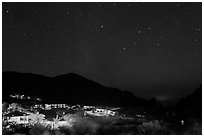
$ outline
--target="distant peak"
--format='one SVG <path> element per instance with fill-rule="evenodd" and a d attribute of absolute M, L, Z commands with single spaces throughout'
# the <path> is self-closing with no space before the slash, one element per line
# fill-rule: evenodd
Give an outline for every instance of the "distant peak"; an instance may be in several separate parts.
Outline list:
<path fill-rule="evenodd" d="M 75 76 L 81 76 L 75 73 L 71 72 L 72 73 L 68 73 L 68 75 Z"/>
<path fill-rule="evenodd" d="M 79 75 L 75 73 L 74 73 L 70 72 L 72 73 L 62 74 L 55 77 L 84 77 Z"/>

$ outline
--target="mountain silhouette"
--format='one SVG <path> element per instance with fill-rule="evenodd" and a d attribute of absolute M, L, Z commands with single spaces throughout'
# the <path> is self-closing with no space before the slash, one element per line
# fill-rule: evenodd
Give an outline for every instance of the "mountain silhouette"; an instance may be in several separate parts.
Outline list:
<path fill-rule="evenodd" d="M 177 111 L 184 116 L 193 117 L 201 118 L 202 116 L 202 87 L 200 84 L 200 87 L 199 87 L 191 94 L 186 97 L 180 99 L 180 100 L 177 105 Z"/>
<path fill-rule="evenodd" d="M 7 72 L 2 72 L 2 89 L 3 101 L 11 100 L 8 95 L 18 93 L 23 94 L 31 96 L 36 96 L 42 98 L 43 103 L 61 103 L 72 104 L 91 105 L 95 105 L 129 107 L 144 107 L 144 108 L 148 107 L 149 103 L 146 99 L 135 97 L 132 92 L 126 91 L 122 91 L 116 88 L 106 87 L 95 82 L 91 80 L 85 78 L 79 75 L 72 73 L 61 75 L 54 77 L 48 77 L 40 75 L 29 73 Z"/>

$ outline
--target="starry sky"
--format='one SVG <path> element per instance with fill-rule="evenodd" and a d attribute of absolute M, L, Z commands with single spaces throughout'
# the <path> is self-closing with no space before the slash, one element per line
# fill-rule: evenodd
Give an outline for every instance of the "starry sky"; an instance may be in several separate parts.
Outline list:
<path fill-rule="evenodd" d="M 72 2 L 60 3 L 4 3 L 2 5 L 2 67 L 3 71 L 29 72 L 49 76 L 55 76 L 72 72 L 78 74 L 95 81 L 105 86 L 114 87 L 119 89 L 132 91 L 135 96 L 147 98 L 155 97 L 160 100 L 167 100 L 179 98 L 187 95 L 191 93 L 201 84 L 202 78 L 202 3 L 174 3 L 166 2 L 162 3 L 130 2 L 96 2 L 70 3 Z"/>

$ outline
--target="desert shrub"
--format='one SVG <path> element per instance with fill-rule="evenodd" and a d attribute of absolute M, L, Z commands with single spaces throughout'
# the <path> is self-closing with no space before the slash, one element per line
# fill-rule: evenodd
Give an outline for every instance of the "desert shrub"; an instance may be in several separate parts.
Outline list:
<path fill-rule="evenodd" d="M 102 118 L 102 117 L 96 120 L 97 121 L 100 123 L 100 127 L 98 131 L 98 134 L 109 135 L 130 135 L 137 134 L 137 123 L 135 121 L 131 120 L 126 120 L 120 119 L 116 117 L 104 117 Z"/>
<path fill-rule="evenodd" d="M 74 114 L 66 114 L 68 115 L 64 115 L 64 117 L 63 117 L 65 121 L 71 125 L 72 125 L 77 121 L 79 121 L 80 117 L 78 115 Z"/>
<path fill-rule="evenodd" d="M 121 127 L 113 125 L 104 125 L 103 127 L 102 125 L 98 131 L 99 134 L 104 135 L 115 135 L 120 134 L 121 130 Z"/>
<path fill-rule="evenodd" d="M 73 133 L 72 128 L 64 126 L 63 127 L 59 127 L 59 131 L 63 134 L 67 135 L 71 135 Z"/>
<path fill-rule="evenodd" d="M 13 134 L 16 135 L 25 135 L 27 134 L 18 133 Z"/>
<path fill-rule="evenodd" d="M 64 133 L 59 130 L 55 130 L 55 133 L 53 134 L 58 135 L 66 135 Z"/>
<path fill-rule="evenodd" d="M 13 134 L 13 132 L 5 128 L 3 128 L 2 131 L 2 135 L 9 135 Z"/>
<path fill-rule="evenodd" d="M 7 121 L 3 121 L 2 119 L 2 127 L 6 127 L 8 124 L 8 122 Z"/>
<path fill-rule="evenodd" d="M 8 128 L 4 127 L 6 126 L 2 127 L 2 134 L 5 135 L 22 134 L 22 135 L 25 134 L 29 134 L 29 133 L 30 128 L 28 127 L 24 127 L 23 125 L 19 124 L 12 124 L 10 123 L 9 125 L 11 126 Z M 6 125 L 8 126 L 8 124 Z"/>
<path fill-rule="evenodd" d="M 99 124 L 87 119 L 81 119 L 81 120 L 76 122 L 73 126 L 72 128 L 74 129 L 74 134 L 83 135 L 81 134 L 85 135 L 90 134 L 95 134 L 97 133 L 97 129 L 98 129 L 100 125 Z"/>
<path fill-rule="evenodd" d="M 106 125 L 108 126 L 104 126 L 100 128 L 99 133 L 103 135 L 133 135 L 137 133 L 137 126 L 135 125 L 125 125 L 121 126 L 115 125 Z"/>
<path fill-rule="evenodd" d="M 71 128 L 66 128 L 66 132 L 70 133 L 71 134 L 75 134 L 79 135 L 86 134 L 96 134 L 97 132 L 97 128 L 98 130 L 99 125 L 98 123 L 94 121 L 90 118 L 83 117 L 80 113 L 76 113 L 78 114 L 69 114 L 64 116 L 65 121 L 66 121 L 72 125 Z M 60 129 L 63 130 L 64 133 L 65 131 L 64 129 Z"/>
<path fill-rule="evenodd" d="M 65 115 L 65 120 L 69 122 L 73 126 L 69 127 L 64 127 L 60 129 L 60 132 L 64 134 L 85 135 L 89 134 L 89 135 L 93 134 L 108 135 L 130 135 L 141 134 L 139 135 L 147 134 L 151 135 L 160 134 L 175 134 L 175 132 L 174 132 L 168 128 L 167 129 L 167 124 L 157 120 L 153 120 L 148 122 L 139 123 L 135 120 L 125 120 L 113 117 L 85 117 L 80 115 L 74 114 L 70 114 L 66 116 Z"/>
<path fill-rule="evenodd" d="M 200 124 L 196 124 L 194 123 L 192 124 L 186 128 L 183 134 L 186 135 L 202 135 L 202 125 Z"/>
<path fill-rule="evenodd" d="M 15 133 L 22 134 L 29 134 L 30 127 L 29 129 L 29 127 L 25 127 L 22 125 L 16 125 L 15 129 Z"/>
<path fill-rule="evenodd" d="M 96 117 L 94 118 L 90 118 L 90 120 L 94 121 L 96 123 L 100 124 L 102 126 L 107 125 L 109 125 L 114 124 L 112 123 L 116 120 L 112 117 Z"/>
<path fill-rule="evenodd" d="M 161 125 L 161 123 L 157 120 L 152 120 L 154 121 L 144 122 L 140 125 L 137 127 L 138 133 L 139 134 L 151 135 L 162 134 L 172 134 L 171 130 L 166 127 L 166 125 Z"/>
<path fill-rule="evenodd" d="M 123 135 L 134 135 L 138 133 L 137 129 L 137 125 L 125 125 L 121 127 L 121 131 L 120 134 Z"/>
<path fill-rule="evenodd" d="M 46 127 L 41 125 L 41 124 L 37 124 L 35 125 L 30 129 L 29 133 L 32 135 L 50 135 L 49 129 Z"/>
<path fill-rule="evenodd" d="M 187 129 L 186 132 L 185 130 L 183 134 L 186 135 L 202 135 L 202 129 L 197 127 L 192 127 L 192 129 Z"/>

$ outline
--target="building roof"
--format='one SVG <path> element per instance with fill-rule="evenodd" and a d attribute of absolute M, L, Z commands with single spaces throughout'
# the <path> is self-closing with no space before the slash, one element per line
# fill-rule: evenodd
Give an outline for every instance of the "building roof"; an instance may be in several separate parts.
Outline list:
<path fill-rule="evenodd" d="M 4 116 L 6 116 L 10 117 L 21 116 L 25 116 L 29 115 L 29 114 L 17 111 L 16 111 L 9 113 Z"/>

